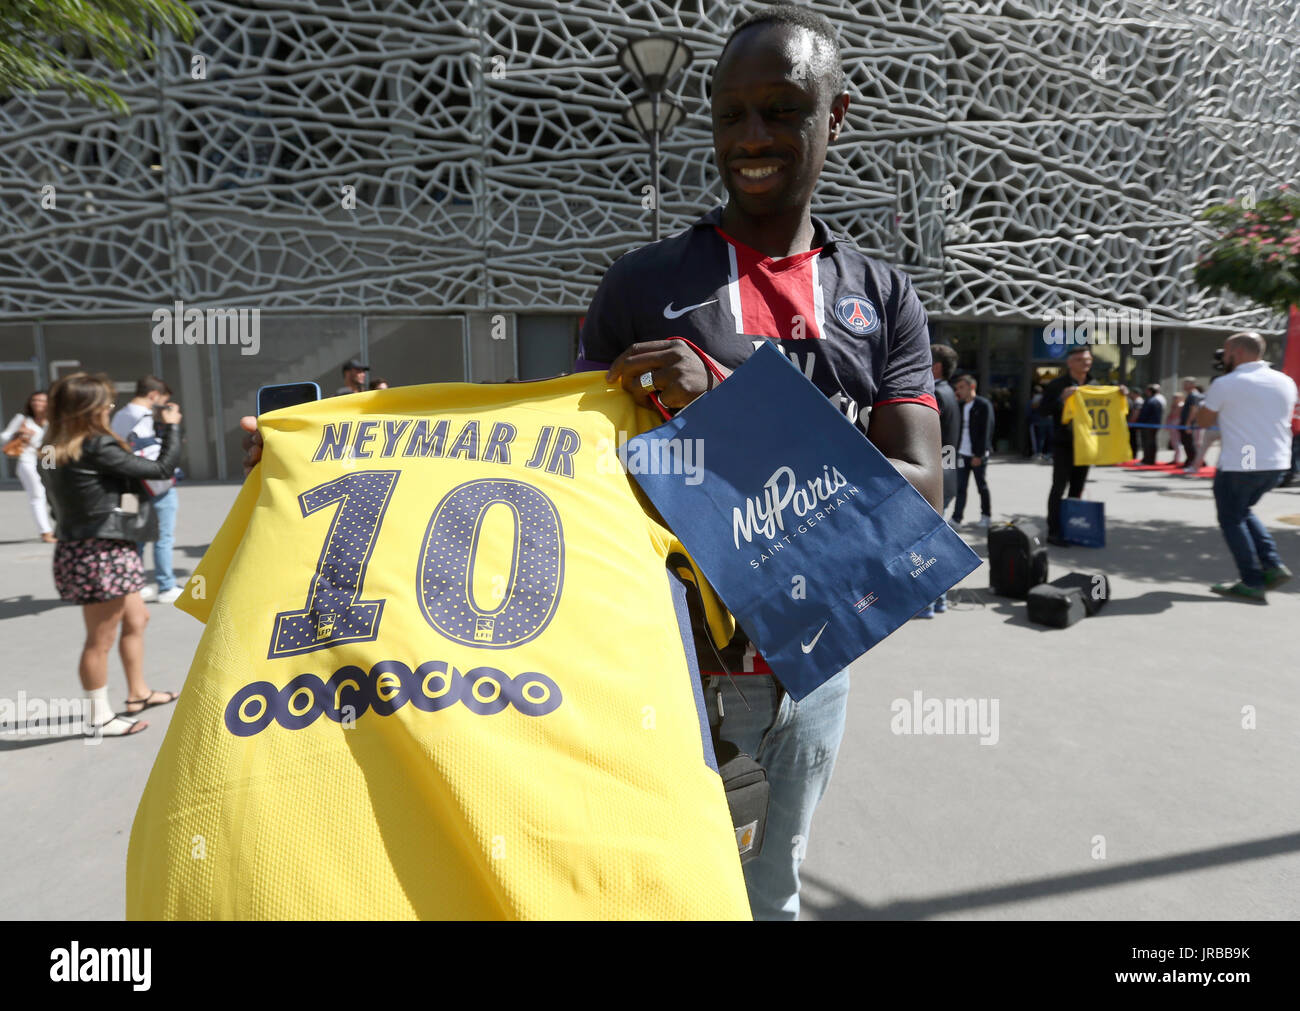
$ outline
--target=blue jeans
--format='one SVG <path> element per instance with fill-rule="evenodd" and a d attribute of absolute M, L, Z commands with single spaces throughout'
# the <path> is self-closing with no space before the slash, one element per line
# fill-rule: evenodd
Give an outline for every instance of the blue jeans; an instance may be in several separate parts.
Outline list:
<path fill-rule="evenodd" d="M 151 501 L 159 522 L 159 538 L 154 544 L 154 563 L 159 592 L 165 592 L 173 587 L 176 581 L 173 569 L 173 552 L 175 524 L 178 505 L 178 496 L 174 486 L 163 495 Z M 144 542 L 136 545 L 142 561 L 144 556 Z"/>
<path fill-rule="evenodd" d="M 973 473 L 980 500 L 982 516 L 991 517 L 991 500 L 987 480 L 988 457 L 983 458 L 983 462 L 978 467 L 972 464 L 973 457 L 960 454 L 958 461 L 956 501 L 953 514 L 954 522 L 961 522 L 965 508 L 970 477 Z"/>
<path fill-rule="evenodd" d="M 1220 471 L 1214 477 L 1213 488 L 1219 525 L 1238 568 L 1241 581 L 1250 587 L 1264 587 L 1263 571 L 1283 565 L 1275 543 L 1263 524 L 1251 510 L 1264 494 L 1277 486 L 1286 472 L 1281 470 L 1263 471 Z"/>
<path fill-rule="evenodd" d="M 728 678 L 713 676 L 709 690 L 721 687 L 724 712 L 719 735 L 756 759 L 767 772 L 770 796 L 762 854 L 743 866 L 751 908 L 755 920 L 796 920 L 799 912 L 799 866 L 804 858 L 813 814 L 830 781 L 844 729 L 849 685 L 848 673 L 842 670 L 801 702 L 796 704 L 770 675 L 741 675 L 734 678 L 752 710 L 743 702 Z"/>
<path fill-rule="evenodd" d="M 1033 456 L 1045 455 L 1050 452 L 1051 434 L 1051 428 L 1050 419 L 1035 417 L 1030 420 L 1029 431 Z"/>

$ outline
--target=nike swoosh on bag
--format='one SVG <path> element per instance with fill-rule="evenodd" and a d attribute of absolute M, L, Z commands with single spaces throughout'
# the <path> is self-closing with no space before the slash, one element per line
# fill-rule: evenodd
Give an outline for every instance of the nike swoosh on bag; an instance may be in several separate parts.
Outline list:
<path fill-rule="evenodd" d="M 810 652 L 815 646 L 821 635 L 829 623 L 827 622 L 822 626 L 814 637 L 811 643 L 801 643 L 801 650 L 806 654 Z"/>
<path fill-rule="evenodd" d="M 717 299 L 711 300 L 675 310 L 671 301 L 663 308 L 663 317 L 670 320 L 676 319 L 694 310 L 704 306 L 716 303 Z"/>

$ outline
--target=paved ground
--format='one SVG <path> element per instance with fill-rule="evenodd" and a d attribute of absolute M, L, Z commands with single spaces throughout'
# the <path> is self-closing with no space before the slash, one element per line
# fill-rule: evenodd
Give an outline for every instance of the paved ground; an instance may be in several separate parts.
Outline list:
<path fill-rule="evenodd" d="M 817 815 L 804 869 L 807 918 L 1293 918 L 1300 915 L 1300 822 L 1295 781 L 1300 765 L 1300 695 L 1297 691 L 1300 588 L 1273 594 L 1268 608 L 1239 604 L 1208 595 L 1208 583 L 1231 576 L 1231 565 L 1215 525 L 1208 481 L 1094 469 L 1086 494 L 1107 504 L 1109 543 L 1104 550 L 1052 550 L 1053 573 L 1084 568 L 1108 573 L 1115 597 L 1102 614 L 1061 632 L 1028 624 L 1023 605 L 988 596 L 985 566 L 965 581 L 954 609 L 932 621 L 913 621 L 855 665 L 848 727 L 832 786 Z M 76 739 L 0 737 L 0 864 L 6 868 L 0 918 L 114 919 L 123 916 L 125 855 L 131 820 L 170 715 L 162 708 L 143 736 L 89 746 Z M 25 538 L 30 521 L 20 492 L 0 494 L 0 695 L 77 696 L 75 666 L 82 631 L 78 609 L 56 600 L 50 573 L 50 547 Z M 998 740 L 986 747 L 976 737 L 892 734 L 892 702 L 922 698 L 998 700 Z M 201 628 L 172 607 L 153 605 L 145 664 L 156 688 L 180 688 Z M 182 486 L 176 565 L 191 570 L 236 493 L 234 485 Z M 996 517 L 1038 516 L 1046 498 L 1047 467 L 999 460 L 990 475 Z M 1271 493 L 1260 511 L 1294 567 L 1300 564 L 1300 528 L 1278 520 L 1300 514 L 1299 489 Z M 109 671 L 114 700 L 125 692 L 116 656 Z M 1257 729 L 1243 729 L 1243 707 L 1253 707 Z M 967 538 L 983 554 L 983 535 L 971 529 Z"/>

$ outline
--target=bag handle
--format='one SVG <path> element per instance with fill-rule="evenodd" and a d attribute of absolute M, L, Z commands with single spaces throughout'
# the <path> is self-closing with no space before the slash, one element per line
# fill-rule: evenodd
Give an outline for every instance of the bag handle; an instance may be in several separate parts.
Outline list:
<path fill-rule="evenodd" d="M 722 382 L 725 378 L 710 357 L 708 356 L 691 341 L 684 337 L 676 336 L 668 339 L 682 341 L 697 355 L 705 366 L 711 381 L 707 391 L 715 387 L 716 383 Z M 672 416 L 660 401 L 656 391 L 650 391 L 649 397 L 666 421 L 671 420 Z"/>
<path fill-rule="evenodd" d="M 672 340 L 679 340 L 686 344 L 702 360 L 711 376 L 718 382 L 722 382 L 725 378 L 710 357 L 703 352 L 692 342 L 684 337 L 677 336 L 669 339 Z M 710 384 L 709 390 L 713 389 L 713 384 Z"/>

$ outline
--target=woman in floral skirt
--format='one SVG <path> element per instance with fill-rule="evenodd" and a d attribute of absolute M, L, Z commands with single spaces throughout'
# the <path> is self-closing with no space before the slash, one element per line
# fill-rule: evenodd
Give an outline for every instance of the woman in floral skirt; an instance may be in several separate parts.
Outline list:
<path fill-rule="evenodd" d="M 108 427 L 115 393 L 107 376 L 78 373 L 61 378 L 50 390 L 48 426 L 41 474 L 55 513 L 58 539 L 54 554 L 54 581 L 62 599 L 81 604 L 87 633 L 79 663 L 80 679 L 91 703 L 87 731 L 102 736 L 127 736 L 143 730 L 148 724 L 117 713 L 108 700 L 107 675 L 108 655 L 121 627 L 119 650 L 128 685 L 126 715 L 176 700 L 176 693 L 151 690 L 143 672 L 143 641 L 149 613 L 139 593 L 146 579 L 134 542 L 156 538 L 156 523 L 140 480 L 169 478 L 179 458 L 181 413 L 174 405 L 164 409 L 155 429 L 162 445 L 157 461 L 135 455 Z"/>

